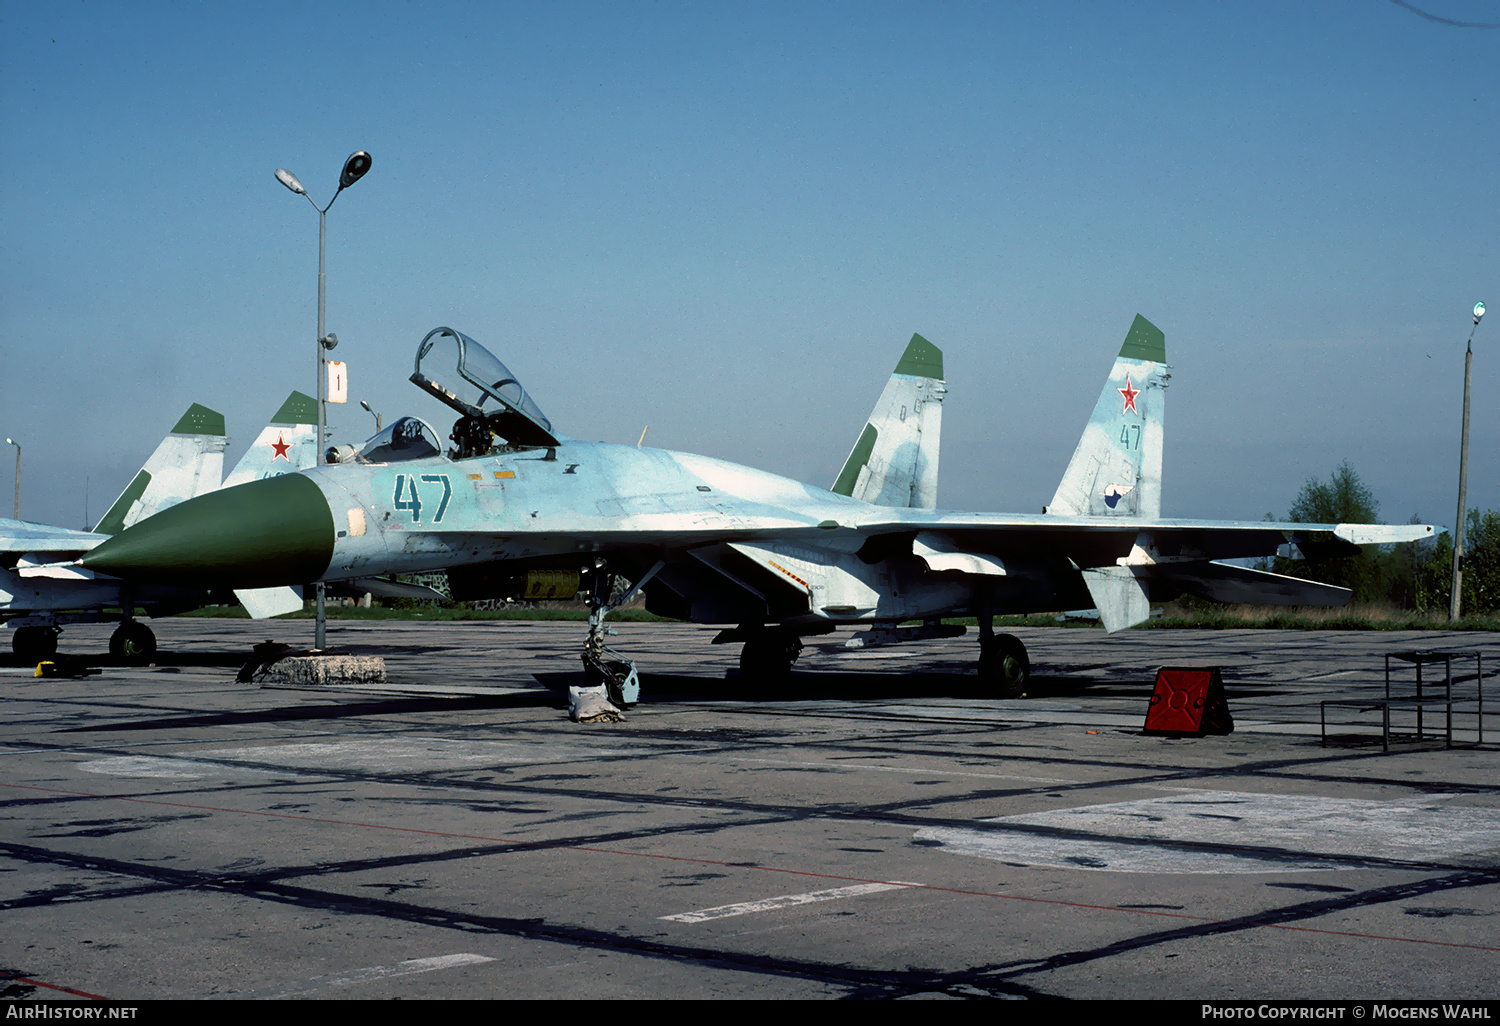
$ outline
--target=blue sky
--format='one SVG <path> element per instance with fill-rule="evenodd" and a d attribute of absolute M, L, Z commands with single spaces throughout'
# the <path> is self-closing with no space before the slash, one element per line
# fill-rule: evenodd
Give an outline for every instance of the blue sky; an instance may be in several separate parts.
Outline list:
<path fill-rule="evenodd" d="M 1286 512 L 1303 483 L 1350 460 L 1391 520 L 1451 524 L 1455 510 L 1464 345 L 1475 300 L 1500 303 L 1500 28 L 1459 28 L 1387 0 L 1238 3 L 435 3 L 0 2 L 0 432 L 24 444 L 22 516 L 72 527 L 97 517 L 192 401 L 227 415 L 231 463 L 291 389 L 313 390 L 318 215 L 272 177 L 287 166 L 323 205 L 351 151 L 369 150 L 374 168 L 329 211 L 327 312 L 352 389 L 387 417 L 415 412 L 447 432 L 448 411 L 406 382 L 418 340 L 443 324 L 479 339 L 517 371 L 560 431 L 578 437 L 648 444 L 715 455 L 823 485 L 831 482 L 907 338 L 919 331 L 945 350 L 948 382 L 940 502 L 948 508 L 1033 512 L 1049 500 L 1132 318 L 1141 312 L 1165 331 L 1170 363 L 1164 505 L 1168 515 L 1253 519 Z M 1500 509 L 1500 311 L 1476 331 L 1468 504 Z M 1448 21 L 1500 24 L 1495 0 L 1423 0 L 1414 7 Z M 329 409 L 336 441 L 363 439 L 374 421 L 355 404 Z M 10 491 L 14 451 L 0 452 L 0 496 Z"/>

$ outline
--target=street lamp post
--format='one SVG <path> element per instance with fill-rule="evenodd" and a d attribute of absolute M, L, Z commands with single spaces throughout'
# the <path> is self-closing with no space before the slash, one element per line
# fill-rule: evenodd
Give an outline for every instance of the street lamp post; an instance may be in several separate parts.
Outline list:
<path fill-rule="evenodd" d="M 1477 326 L 1485 311 L 1485 304 L 1479 301 L 1473 308 L 1473 325 L 1466 350 L 1462 412 L 1461 453 L 1459 475 L 1459 488 L 1453 559 L 1452 584 L 1449 615 L 1451 621 L 1460 618 L 1461 605 L 1462 562 L 1466 515 L 1466 480 L 1469 434 L 1471 377 L 1472 369 L 1472 339 Z"/>
<path fill-rule="evenodd" d="M 21 445 L 7 436 L 5 442 L 16 447 L 16 464 L 14 490 L 14 503 L 13 518 L 19 521 L 20 485 L 21 457 Z"/>
<path fill-rule="evenodd" d="M 283 168 L 276 169 L 275 177 L 292 192 L 305 196 L 319 213 L 319 250 L 316 351 L 317 389 L 317 437 L 315 459 L 318 464 L 324 463 L 326 383 L 325 349 L 331 350 L 337 343 L 336 337 L 325 333 L 325 280 L 326 214 L 342 191 L 356 182 L 369 170 L 372 162 L 370 155 L 364 151 L 357 151 L 347 159 L 341 173 L 339 187 L 326 206 L 319 208 L 307 193 L 294 174 Z M 323 583 L 319 581 L 316 585 L 315 648 L 320 651 L 325 648 L 326 634 L 325 589 Z"/>

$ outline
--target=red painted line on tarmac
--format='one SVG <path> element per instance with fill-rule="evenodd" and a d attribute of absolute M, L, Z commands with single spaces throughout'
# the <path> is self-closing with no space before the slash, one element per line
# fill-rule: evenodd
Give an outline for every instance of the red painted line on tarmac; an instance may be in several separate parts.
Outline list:
<path fill-rule="evenodd" d="M 104 1001 L 110 1000 L 105 997 L 58 985 L 51 984 L 7 971 L 0 970 L 0 981 L 13 981 L 44 988 L 93 1000 Z"/>
<path fill-rule="evenodd" d="M 1183 920 L 1207 924 L 1228 924 L 1228 920 L 1173 912 L 1102 905 L 1055 899 L 1047 899 L 921 884 L 829 874 L 770 866 L 544 841 L 530 841 L 490 835 L 476 835 L 388 825 L 384 824 L 159 800 L 17 784 L 0 781 L 0 787 L 184 809 L 235 814 L 456 839 L 516 845 L 525 848 L 564 850 L 740 869 L 848 883 L 880 883 L 908 889 L 1126 914 Z M 1280 924 L 1252 924 L 1259 928 L 1493 952 L 1500 951 L 1500 947 Z"/>

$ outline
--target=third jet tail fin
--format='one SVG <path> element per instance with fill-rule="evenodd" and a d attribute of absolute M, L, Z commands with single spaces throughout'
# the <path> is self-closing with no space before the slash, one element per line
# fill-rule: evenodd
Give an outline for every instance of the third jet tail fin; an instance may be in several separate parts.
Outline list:
<path fill-rule="evenodd" d="M 228 487 L 313 466 L 317 463 L 316 410 L 315 400 L 303 393 L 294 390 L 239 461 L 221 487 Z"/>
<path fill-rule="evenodd" d="M 93 529 L 96 534 L 115 534 L 138 521 L 187 499 L 217 489 L 222 474 L 223 454 L 228 443 L 222 414 L 195 403 L 181 418 Z"/>
<path fill-rule="evenodd" d="M 901 508 L 935 509 L 943 398 L 946 394 L 941 350 L 920 336 L 914 334 L 875 406 L 866 425 L 832 487 L 832 491 L 878 505 Z"/>
<path fill-rule="evenodd" d="M 1160 517 L 1161 508 L 1161 479 L 1165 388 L 1169 378 L 1163 333 L 1143 317 L 1137 315 L 1056 493 L 1046 509 L 1052 514 L 1121 517 Z"/>

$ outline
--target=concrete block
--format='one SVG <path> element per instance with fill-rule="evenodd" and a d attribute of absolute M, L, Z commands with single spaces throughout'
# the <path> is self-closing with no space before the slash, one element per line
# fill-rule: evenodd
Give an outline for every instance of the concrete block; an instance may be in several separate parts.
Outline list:
<path fill-rule="evenodd" d="M 304 686 L 385 683 L 386 679 L 385 659 L 375 656 L 321 655 L 283 657 L 256 671 L 252 680 L 259 683 L 274 685 L 300 685 Z"/>

